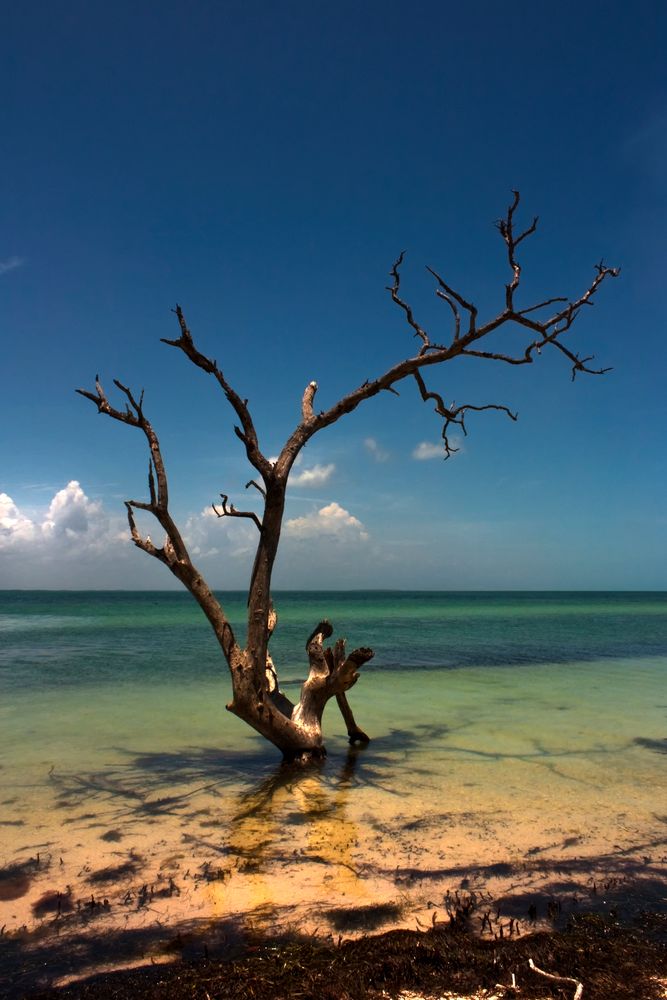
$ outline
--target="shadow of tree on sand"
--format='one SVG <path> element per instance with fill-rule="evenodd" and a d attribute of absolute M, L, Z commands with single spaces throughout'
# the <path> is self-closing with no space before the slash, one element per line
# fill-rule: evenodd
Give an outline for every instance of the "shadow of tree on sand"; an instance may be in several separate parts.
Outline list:
<path fill-rule="evenodd" d="M 399 797 L 396 768 L 403 767 L 412 780 L 434 775 L 422 748 L 448 735 L 447 726 L 417 726 L 408 730 L 393 730 L 364 747 L 342 749 L 334 743 L 334 753 L 317 768 L 302 769 L 276 764 L 270 748 L 240 752 L 193 746 L 170 752 L 122 751 L 124 762 L 102 772 L 50 773 L 57 808 L 99 810 L 120 826 L 100 836 L 111 842 L 122 837 L 124 824 L 177 815 L 192 846 L 239 866 L 294 862 L 290 835 L 298 825 L 309 829 L 309 861 L 330 864 L 338 844 L 329 838 L 332 822 L 340 827 L 340 841 L 347 837 L 346 805 L 355 788 L 371 787 Z M 529 929 L 534 918 L 558 927 L 577 912 L 632 914 L 643 908 L 657 911 L 665 908 L 663 877 L 652 857 L 664 852 L 665 838 L 633 846 L 632 853 L 615 850 L 595 857 L 510 859 L 490 865 L 467 865 L 395 867 L 389 857 L 355 872 L 363 877 L 380 876 L 393 882 L 399 895 L 413 883 L 433 887 L 431 906 L 445 918 L 449 893 L 475 894 L 475 907 L 492 906 L 483 889 L 496 878 L 520 885 L 531 881 L 539 888 L 514 891 L 494 899 L 494 928 L 509 920 L 521 920 Z M 11 997 L 59 977 L 107 964 L 177 955 L 202 957 L 206 954 L 228 957 L 249 944 L 247 925 L 226 918 L 173 925 L 119 929 L 103 908 L 67 912 L 61 902 L 36 930 L 0 935 L 0 979 Z M 353 907 L 322 913 L 322 927 L 341 932 L 351 928 L 372 930 L 379 914 Z M 141 877 L 140 859 L 134 856 L 90 875 L 89 884 L 103 893 L 107 882 L 120 874 Z M 408 820 L 404 826 L 414 838 L 438 838 L 438 815 L 420 825 Z M 11 871 L 11 891 L 19 892 L 33 869 Z M 636 740 L 646 750 L 664 752 L 660 741 Z M 213 800 L 209 817 L 197 798 L 203 791 Z M 225 825 L 216 815 L 215 798 L 224 800 Z M 535 763 L 550 761 L 547 749 L 537 747 Z M 485 911 L 473 913 L 472 925 L 480 921 Z M 449 746 L 448 751 L 466 753 L 466 748 Z M 275 907 L 276 927 L 281 913 Z"/>
<path fill-rule="evenodd" d="M 109 965 L 154 962 L 177 956 L 186 959 L 202 959 L 209 955 L 227 959 L 237 956 L 251 945 L 246 928 L 242 928 L 238 920 L 220 919 L 214 925 L 209 921 L 190 921 L 168 928 L 155 923 L 146 927 L 121 929 L 105 925 L 104 919 L 98 920 L 94 929 L 74 916 L 60 918 L 58 928 L 46 924 L 33 931 L 24 931 L 0 937 L 0 996 L 16 998 L 69 976 L 79 976 Z"/>
<path fill-rule="evenodd" d="M 22 1000 L 66 977 L 80 978 L 98 974 L 101 968 L 134 964 L 147 965 L 167 960 L 186 960 L 188 968 L 195 964 L 207 972 L 210 960 L 231 960 L 261 952 L 276 960 L 279 946 L 302 947 L 313 940 L 291 931 L 257 935 L 248 930 L 248 925 L 239 919 L 193 920 L 169 925 L 119 929 L 100 919 L 83 925 L 78 914 L 67 914 L 34 931 L 0 936 L 0 995 Z M 513 893 L 494 899 L 473 892 L 447 891 L 434 898 L 434 914 L 440 909 L 439 920 L 432 923 L 432 931 L 447 932 L 446 913 L 454 916 L 453 932 L 468 932 L 466 951 L 475 939 L 484 938 L 496 949 L 513 941 L 539 941 L 528 936 L 532 928 L 563 929 L 595 913 L 607 922 L 599 925 L 606 940 L 612 930 L 641 922 L 661 921 L 658 927 L 667 930 L 665 918 L 664 881 L 643 877 L 630 862 L 626 868 L 590 886 L 587 893 L 582 892 L 576 865 L 569 866 L 569 875 L 556 865 L 542 867 L 553 876 L 538 892 Z M 369 933 L 378 930 L 377 907 L 351 907 L 328 910 L 322 901 L 323 928 L 328 920 L 334 939 L 353 931 Z M 368 940 L 369 961 L 373 961 L 392 935 Z M 277 906 L 272 913 L 262 913 L 264 926 L 280 927 L 281 910 Z M 413 949 L 429 937 L 408 932 L 392 932 L 396 935 L 411 935 Z M 608 861 L 605 855 L 588 861 L 599 869 Z M 588 933 L 582 937 L 583 954 L 589 954 L 590 939 Z M 138 996 L 142 994 L 110 990 L 108 996 Z M 457 913 L 463 912 L 466 919 L 457 922 Z M 98 996 L 94 990 L 80 995 Z M 118 990 L 123 980 L 114 978 Z"/>
<path fill-rule="evenodd" d="M 95 803 L 116 807 L 118 820 L 186 812 L 189 800 L 202 792 L 237 799 L 243 808 L 258 811 L 265 808 L 278 791 L 298 787 L 315 779 L 324 787 L 334 789 L 339 786 L 367 785 L 393 793 L 390 779 L 396 767 L 397 755 L 402 761 L 426 741 L 440 738 L 447 731 L 445 726 L 434 727 L 423 725 L 410 730 L 396 728 L 366 747 L 350 747 L 325 759 L 320 765 L 303 768 L 277 763 L 271 749 L 239 752 L 211 747 L 187 747 L 174 751 L 136 752 L 128 748 L 114 748 L 115 752 L 125 758 L 124 762 L 103 771 L 71 773 L 50 772 L 49 779 L 54 791 L 56 808 L 93 807 Z M 431 774 L 426 767 L 411 769 L 411 774 Z"/>

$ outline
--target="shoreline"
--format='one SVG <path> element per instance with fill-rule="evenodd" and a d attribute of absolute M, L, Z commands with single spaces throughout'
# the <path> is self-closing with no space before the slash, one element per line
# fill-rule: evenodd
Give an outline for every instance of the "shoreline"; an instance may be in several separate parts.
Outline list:
<path fill-rule="evenodd" d="M 273 864 L 272 895 L 261 900 L 256 894 L 257 878 L 266 883 L 267 872 L 229 872 L 194 854 L 187 869 L 170 869 L 165 856 L 150 883 L 138 857 L 114 866 L 81 872 L 76 885 L 58 878 L 62 866 L 43 857 L 0 870 L 0 894 L 4 908 L 23 899 L 32 900 L 30 924 L 4 930 L 0 938 L 0 984 L 10 988 L 9 996 L 69 985 L 101 973 L 172 962 L 231 961 L 260 948 L 307 939 L 325 948 L 398 932 L 426 933 L 464 925 L 482 942 L 518 941 L 543 932 L 560 932 L 570 922 L 586 914 L 630 924 L 644 913 L 667 914 L 665 856 L 652 861 L 639 849 L 586 857 L 566 855 L 566 848 L 539 858 L 500 861 L 493 855 L 486 865 L 443 868 L 395 868 L 391 875 L 379 865 L 350 873 L 348 883 L 336 884 L 325 858 L 301 858 L 293 865 Z M 12 891 L 25 893 L 13 901 L 5 899 Z"/>
<path fill-rule="evenodd" d="M 70 957 L 81 949 L 81 935 L 66 933 L 57 946 L 43 938 L 32 951 L 32 959 L 53 969 L 69 961 L 70 969 L 55 982 L 29 974 L 30 951 L 23 951 L 11 975 L 0 978 L 11 1000 L 185 1000 L 193 997 L 280 1000 L 292 997 L 334 1000 L 499 1000 L 553 997 L 591 1000 L 659 1000 L 667 995 L 667 913 L 641 910 L 632 917 L 586 912 L 570 915 L 563 929 L 555 926 L 563 911 L 549 930 L 532 929 L 523 934 L 479 933 L 479 907 L 468 908 L 465 901 L 450 912 L 450 920 L 422 930 L 398 929 L 328 941 L 299 932 L 246 935 L 243 944 L 228 937 L 231 927 L 217 927 L 219 939 L 227 954 L 217 955 L 191 925 L 171 929 L 173 935 L 151 951 L 149 937 L 134 943 L 147 950 L 130 962 L 103 961 L 100 949 L 94 966 L 72 972 Z M 7 972 L 3 943 L 1 972 Z M 98 950 L 103 939 L 95 938 Z M 114 933 L 107 931 L 107 943 Z"/>
<path fill-rule="evenodd" d="M 433 778 L 415 747 L 401 764 L 380 752 L 356 751 L 309 772 L 273 767 L 248 775 L 242 784 L 221 751 L 200 749 L 148 757 L 90 772 L 47 772 L 16 801 L 3 828 L 4 857 L 0 857 L 0 978 L 44 989 L 101 971 L 135 964 L 228 959 L 241 955 L 256 942 L 307 936 L 325 946 L 399 930 L 423 933 L 444 926 L 457 911 L 469 905 L 472 927 L 482 941 L 515 940 L 544 930 L 557 931 L 583 912 L 634 919 L 642 910 L 664 912 L 667 905 L 667 817 L 649 812 L 650 800 L 636 813 L 616 800 L 582 794 L 589 786 L 576 780 L 580 772 L 559 761 L 558 773 L 512 758 L 502 771 L 512 783 L 511 788 L 466 784 L 458 764 L 456 797 L 447 800 L 447 783 Z M 491 765 L 476 750 L 467 766 L 470 779 Z M 559 774 L 560 797 L 545 795 Z M 549 784 L 535 784 L 542 773 Z"/>
<path fill-rule="evenodd" d="M 558 928 L 584 910 L 633 917 L 642 908 L 664 910 L 667 867 L 667 820 L 657 794 L 664 777 L 664 655 L 645 655 L 664 641 L 664 603 L 547 601 L 537 617 L 511 602 L 425 602 L 415 596 L 399 609 L 396 602 L 340 603 L 341 618 L 387 640 L 386 662 L 399 663 L 408 644 L 418 665 L 369 674 L 354 692 L 360 719 L 374 721 L 369 747 L 349 749 L 337 713 L 331 716 L 327 761 L 305 772 L 282 768 L 252 731 L 230 716 L 222 725 L 223 682 L 209 677 L 204 640 L 193 612 L 176 617 L 164 602 L 37 602 L 10 623 L 8 697 L 0 707 L 0 943 L 8 976 L 20 968 L 36 987 L 123 963 L 218 960 L 273 936 L 309 935 L 324 947 L 402 929 L 422 933 L 445 924 L 458 903 L 470 899 L 474 932 L 489 942 Z M 310 600 L 288 605 L 283 621 L 285 648 L 315 611 Z M 450 646 L 461 669 L 441 665 Z M 498 667 L 473 665 L 493 652 Z"/>

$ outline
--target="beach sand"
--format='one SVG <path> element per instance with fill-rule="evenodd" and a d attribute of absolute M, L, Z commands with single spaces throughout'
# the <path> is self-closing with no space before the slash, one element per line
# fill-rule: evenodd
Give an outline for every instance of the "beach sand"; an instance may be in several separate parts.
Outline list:
<path fill-rule="evenodd" d="M 656 789 L 635 790 L 635 800 L 625 803 L 600 788 L 594 797 L 582 778 L 591 762 L 560 763 L 570 773 L 555 799 L 552 782 L 514 764 L 500 770 L 495 788 L 479 774 L 489 763 L 471 758 L 464 773 L 457 772 L 458 794 L 449 794 L 441 772 L 435 782 L 423 759 L 413 758 L 403 777 L 383 772 L 380 757 L 364 757 L 364 750 L 328 760 L 321 772 L 270 768 L 264 777 L 231 784 L 221 777 L 222 760 L 212 751 L 190 760 L 187 772 L 168 761 L 151 772 L 128 765 L 94 773 L 53 771 L 5 802 L 0 880 L 0 926 L 14 962 L 21 956 L 21 986 L 65 982 L 104 969 L 204 955 L 221 956 L 240 953 L 259 937 L 308 935 L 335 942 L 394 928 L 426 929 L 470 908 L 478 931 L 487 937 L 514 936 L 563 923 L 573 912 L 664 905 L 666 868 L 665 817 L 654 814 Z"/>

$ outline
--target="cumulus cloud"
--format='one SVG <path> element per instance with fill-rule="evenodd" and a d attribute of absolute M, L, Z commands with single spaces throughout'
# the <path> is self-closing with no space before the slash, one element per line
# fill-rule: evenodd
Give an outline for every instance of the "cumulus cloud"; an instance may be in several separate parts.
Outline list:
<path fill-rule="evenodd" d="M 291 476 L 289 482 L 291 486 L 310 488 L 311 487 L 318 487 L 328 482 L 335 471 L 336 465 L 332 463 L 325 465 L 317 464 L 310 468 L 303 469 L 303 471 Z"/>
<path fill-rule="evenodd" d="M 367 437 L 364 441 L 364 445 L 366 449 L 375 461 L 379 463 L 386 462 L 390 457 L 390 453 L 381 447 L 375 438 L 371 437 Z"/>
<path fill-rule="evenodd" d="M 244 557 L 253 552 L 258 535 L 256 527 L 250 522 L 234 518 L 219 518 L 211 507 L 207 507 L 198 514 L 191 515 L 185 523 L 183 536 L 193 559 L 201 560 L 219 555 L 224 551 L 224 555 L 235 559 Z"/>
<path fill-rule="evenodd" d="M 126 536 L 121 518 L 109 518 L 103 509 L 101 501 L 90 501 L 78 481 L 73 480 L 55 494 L 43 516 L 31 518 L 20 510 L 9 495 L 5 493 L 0 494 L 0 550 L 15 552 L 50 554 L 57 550 L 59 555 L 79 554 L 83 551 L 98 551 Z"/>
<path fill-rule="evenodd" d="M 71 540 L 79 539 L 98 526 L 100 519 L 103 515 L 101 501 L 90 501 L 77 481 L 72 480 L 54 496 L 49 506 L 46 517 L 41 526 L 42 534 L 48 538 L 59 537 Z"/>
<path fill-rule="evenodd" d="M 288 538 L 299 539 L 307 539 L 323 537 L 331 538 L 341 541 L 367 541 L 369 536 L 362 522 L 339 504 L 335 501 L 307 515 L 287 520 L 284 527 L 284 533 Z"/>
<path fill-rule="evenodd" d="M 33 521 L 22 513 L 15 504 L 10 496 L 3 492 L 0 496 L 0 550 L 12 548 L 31 543 L 38 533 L 37 528 Z"/>
<path fill-rule="evenodd" d="M 41 507 L 21 508 L 7 492 L 0 493 L 0 578 L 4 587 L 57 588 L 176 586 L 169 573 L 134 547 L 120 505 L 109 512 L 100 500 L 89 498 L 78 481 L 72 480 Z M 337 502 L 321 504 L 315 503 L 311 513 L 285 521 L 283 553 L 289 584 L 301 586 L 311 578 L 312 568 L 309 546 L 322 541 L 320 571 L 348 574 L 346 562 L 351 546 L 368 543 L 369 554 L 372 546 L 365 525 Z M 217 517 L 209 506 L 183 520 L 183 535 L 191 554 L 214 587 L 245 587 L 259 537 L 255 524 L 247 520 Z M 151 533 L 156 545 L 162 545 L 163 532 L 147 514 L 137 511 L 137 524 L 142 534 Z"/>

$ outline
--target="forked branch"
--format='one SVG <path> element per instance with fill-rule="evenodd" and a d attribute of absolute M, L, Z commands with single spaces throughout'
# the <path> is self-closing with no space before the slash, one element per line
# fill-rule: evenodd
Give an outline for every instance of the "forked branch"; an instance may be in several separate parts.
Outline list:
<path fill-rule="evenodd" d="M 465 434 L 465 413 L 469 411 L 500 410 L 516 421 L 516 415 L 507 406 L 492 404 L 482 405 L 446 406 L 440 394 L 426 388 L 421 372 L 427 365 L 439 364 L 456 356 L 476 357 L 515 365 L 531 364 L 546 346 L 552 346 L 571 362 L 572 380 L 579 373 L 602 375 L 612 369 L 591 367 L 592 355 L 583 357 L 564 344 L 561 339 L 571 328 L 584 306 L 593 305 L 593 297 L 604 280 L 618 276 L 620 269 L 606 266 L 602 261 L 595 266 L 596 277 L 578 299 L 570 300 L 563 296 L 554 296 L 520 309 L 515 307 L 515 297 L 521 281 L 522 269 L 517 253 L 518 246 L 536 231 L 539 217 L 534 217 L 530 225 L 521 232 L 515 231 L 515 217 L 520 201 L 519 191 L 513 191 L 513 200 L 504 218 L 499 220 L 496 225 L 506 245 L 508 261 L 513 277 L 505 287 L 505 309 L 494 318 L 478 327 L 478 307 L 453 288 L 433 267 L 426 268 L 437 282 L 436 295 L 448 305 L 453 318 L 453 330 L 448 342 L 444 344 L 434 343 L 425 327 L 416 319 L 413 308 L 400 294 L 400 268 L 405 255 L 401 253 L 391 269 L 392 283 L 388 288 L 393 301 L 398 305 L 422 345 L 416 358 L 408 359 L 374 382 L 368 382 L 361 388 L 378 386 L 385 388 L 409 374 L 415 376 L 423 401 L 435 401 L 435 412 L 444 417 L 443 436 L 446 458 L 455 451 L 448 438 L 448 429 L 453 424 L 459 425 Z M 533 335 L 521 352 L 515 354 L 478 346 L 480 342 L 503 327 L 510 325 L 527 329 Z M 566 303 L 547 319 L 539 320 L 539 312 L 552 305 Z M 468 318 L 467 330 L 462 333 L 462 319 L 466 314 Z M 359 389 L 346 399 L 355 399 L 361 394 Z"/>
<path fill-rule="evenodd" d="M 335 696 L 347 726 L 350 742 L 368 742 L 368 737 L 357 725 L 346 698 L 345 693 L 358 681 L 360 668 L 374 656 L 373 650 L 369 648 L 359 648 L 346 655 L 346 640 L 338 639 L 333 648 L 323 646 L 325 639 L 332 635 L 333 629 L 330 623 L 325 620 L 318 624 L 309 637 L 306 645 L 310 666 L 309 675 L 302 687 L 300 699 L 294 710 L 292 718 L 301 728 L 320 730 L 323 711 L 328 701 Z"/>
<path fill-rule="evenodd" d="M 149 502 L 134 500 L 125 501 L 130 534 L 135 545 L 167 566 L 176 577 L 185 585 L 202 609 L 212 626 L 230 666 L 239 663 L 241 654 L 230 624 L 221 606 L 192 562 L 183 538 L 170 513 L 167 476 L 158 437 L 143 409 L 143 392 L 136 398 L 130 389 L 117 380 L 113 382 L 128 400 L 125 409 L 121 410 L 111 405 L 99 379 L 96 375 L 95 392 L 82 389 L 75 390 L 95 404 L 98 410 L 115 420 L 139 428 L 145 435 L 150 451 L 148 474 Z M 145 511 L 153 515 L 166 534 L 162 547 L 155 545 L 149 535 L 142 536 L 137 526 L 134 514 L 135 509 Z"/>
<path fill-rule="evenodd" d="M 255 512 L 247 511 L 240 511 L 235 508 L 233 504 L 228 504 L 228 495 L 220 493 L 222 502 L 220 510 L 215 504 L 211 505 L 214 512 L 218 518 L 227 517 L 247 518 L 253 520 L 260 532 L 263 524 Z"/>
<path fill-rule="evenodd" d="M 390 272 L 394 280 L 391 286 L 387 286 L 387 290 L 390 291 L 392 299 L 404 312 L 408 323 L 414 331 L 414 336 L 418 338 L 422 341 L 422 351 L 428 350 L 431 346 L 430 336 L 427 333 L 414 318 L 412 307 L 399 296 L 400 282 L 400 267 L 404 261 L 405 251 L 401 251 Z"/>
<path fill-rule="evenodd" d="M 454 322 L 448 340 L 436 342 L 417 317 L 414 309 L 401 293 L 401 268 L 405 255 L 402 251 L 389 271 L 393 282 L 386 287 L 420 345 L 416 354 L 398 362 L 378 377 L 369 379 L 325 410 L 314 414 L 309 391 L 316 383 L 307 388 L 302 403 L 302 421 L 292 433 L 276 463 L 275 470 L 278 477 L 286 477 L 300 449 L 318 431 L 336 422 L 346 414 L 353 412 L 361 403 L 384 391 L 396 392 L 396 385 L 409 376 L 415 377 L 428 367 L 442 364 L 457 357 L 475 357 L 516 365 L 531 364 L 544 348 L 552 346 L 570 361 L 573 379 L 578 373 L 602 375 L 611 369 L 591 367 L 592 356 L 583 357 L 562 342 L 584 306 L 593 305 L 592 300 L 603 281 L 619 276 L 620 269 L 608 267 L 601 261 L 596 267 L 594 280 L 576 300 L 556 295 L 518 309 L 516 302 L 522 271 L 517 249 L 537 230 L 537 217 L 521 232 L 515 230 L 516 214 L 520 201 L 518 192 L 513 192 L 513 200 L 504 218 L 496 224 L 505 244 L 512 277 L 505 287 L 504 308 L 498 315 L 480 325 L 477 305 L 458 291 L 434 268 L 426 268 L 437 282 L 435 293 L 447 306 Z M 423 400 L 434 400 L 436 413 L 445 418 L 443 433 L 446 456 L 455 450 L 448 438 L 448 427 L 456 423 L 466 434 L 465 415 L 468 411 L 498 410 L 514 420 L 517 416 L 507 406 L 496 404 L 446 406 L 439 394 L 425 388 L 422 378 L 418 383 Z M 529 332 L 528 342 L 515 354 L 480 343 L 504 327 L 524 328 Z M 540 311 L 557 304 L 558 310 L 547 319 L 540 319 Z"/>
<path fill-rule="evenodd" d="M 445 459 L 460 450 L 450 443 L 448 433 L 451 425 L 459 426 L 465 436 L 467 432 L 465 422 L 465 416 L 468 411 L 474 411 L 495 410 L 503 412 L 513 421 L 518 420 L 518 415 L 510 410 L 507 406 L 499 404 L 491 404 L 481 405 L 465 404 L 458 406 L 453 402 L 448 408 L 439 392 L 428 391 L 420 371 L 413 373 L 423 401 L 433 400 L 435 404 L 434 411 L 445 419 L 442 430 L 442 437 L 444 445 Z"/>
<path fill-rule="evenodd" d="M 79 388 L 77 392 L 95 404 L 98 410 L 115 420 L 138 428 L 144 433 L 149 447 L 148 482 L 150 501 L 129 500 L 125 502 L 131 535 L 135 545 L 166 564 L 176 573 L 177 567 L 192 565 L 182 536 L 169 512 L 169 493 L 167 476 L 158 437 L 143 409 L 143 390 L 137 399 L 129 388 L 115 378 L 114 383 L 127 399 L 125 409 L 121 410 L 111 405 L 97 375 L 94 393 Z M 154 545 L 149 536 L 142 537 L 136 525 L 133 509 L 147 511 L 155 517 L 165 531 L 166 537 L 164 546 L 160 548 Z"/>

